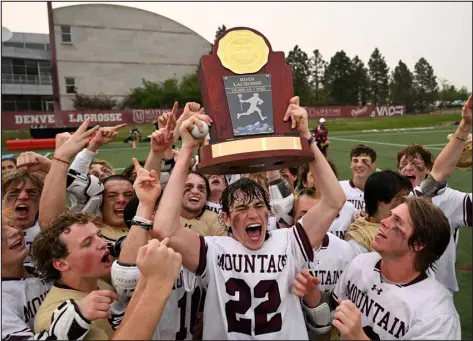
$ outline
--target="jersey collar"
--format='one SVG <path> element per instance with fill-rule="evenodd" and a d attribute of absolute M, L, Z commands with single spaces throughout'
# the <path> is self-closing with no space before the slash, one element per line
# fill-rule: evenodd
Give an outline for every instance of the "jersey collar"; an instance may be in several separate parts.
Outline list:
<path fill-rule="evenodd" d="M 418 275 L 418 276 L 408 283 L 406 284 L 393 284 L 399 287 L 406 287 L 420 282 L 423 280 L 427 279 L 428 275 L 424 272 L 423 272 Z M 374 271 L 378 272 L 381 277 L 381 274 L 380 265 L 382 259 L 378 259 L 380 260 L 375 264 Z"/>

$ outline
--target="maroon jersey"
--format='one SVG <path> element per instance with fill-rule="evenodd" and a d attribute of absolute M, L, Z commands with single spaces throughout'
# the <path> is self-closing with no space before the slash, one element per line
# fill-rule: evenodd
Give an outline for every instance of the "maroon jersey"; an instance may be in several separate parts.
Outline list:
<path fill-rule="evenodd" d="M 319 145 L 323 143 L 325 143 L 328 138 L 328 129 L 324 126 L 319 126 L 315 128 L 314 129 L 314 136 L 317 143 Z"/>

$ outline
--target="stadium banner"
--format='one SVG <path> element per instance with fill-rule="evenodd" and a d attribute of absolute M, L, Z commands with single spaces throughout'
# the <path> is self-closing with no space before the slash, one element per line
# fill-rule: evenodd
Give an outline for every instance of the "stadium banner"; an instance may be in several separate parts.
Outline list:
<path fill-rule="evenodd" d="M 111 126 L 123 123 L 134 124 L 153 124 L 159 117 L 170 109 L 134 109 L 132 110 L 73 110 L 57 112 L 1 112 L 1 125 L 2 129 L 28 129 L 32 127 L 73 127 L 79 125 L 91 116 L 91 125 Z M 345 118 L 368 117 L 376 117 L 400 115 L 405 115 L 405 106 L 380 106 L 369 105 L 365 106 L 347 106 L 313 107 L 305 107 L 311 120 L 322 117 L 328 119 Z"/>

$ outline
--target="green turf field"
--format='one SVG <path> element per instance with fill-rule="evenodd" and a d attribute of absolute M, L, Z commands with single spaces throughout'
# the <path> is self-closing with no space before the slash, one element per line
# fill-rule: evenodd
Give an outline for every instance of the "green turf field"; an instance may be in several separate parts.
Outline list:
<path fill-rule="evenodd" d="M 351 177 L 351 172 L 349 166 L 349 152 L 356 143 L 366 143 L 377 150 L 377 167 L 383 169 L 396 169 L 397 154 L 406 144 L 415 143 L 425 145 L 437 156 L 447 142 L 447 135 L 454 132 L 457 127 L 450 124 L 461 119 L 459 114 L 451 115 L 425 115 L 413 116 L 352 119 L 327 122 L 331 143 L 328 154 L 328 158 L 335 162 L 338 169 L 340 179 L 347 179 Z M 127 136 L 129 128 L 125 128 L 119 135 L 117 140 L 99 151 L 98 157 L 109 161 L 119 172 L 131 163 L 131 158 L 135 157 L 139 160 L 145 160 L 149 151 L 149 144 L 141 143 L 137 149 L 132 149 L 130 144 L 123 143 L 123 139 Z M 461 291 L 455 295 L 456 307 L 461 318 L 462 328 L 462 338 L 466 340 L 472 339 L 472 271 L 459 269 L 457 275 Z M 472 238 L 471 229 L 461 228 L 457 253 L 457 265 L 472 267 Z M 462 171 L 456 170 L 449 181 L 451 187 L 466 192 L 472 192 L 472 171 Z M 382 129 L 409 128 L 421 128 L 424 127 L 433 127 L 429 129 L 397 131 L 382 131 Z M 144 135 L 150 134 L 152 128 L 147 126 L 142 129 Z M 2 148 L 2 154 L 10 153 L 6 148 Z M 12 136 L 27 138 L 14 132 Z M 311 121 L 310 126 L 315 126 L 317 122 Z M 365 131 L 371 129 L 378 129 L 378 131 Z M 44 150 L 39 153 L 53 152 Z"/>

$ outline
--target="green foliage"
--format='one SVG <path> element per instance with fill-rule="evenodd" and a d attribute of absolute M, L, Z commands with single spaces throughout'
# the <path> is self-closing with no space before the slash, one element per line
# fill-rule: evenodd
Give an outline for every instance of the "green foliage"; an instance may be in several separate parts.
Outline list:
<path fill-rule="evenodd" d="M 405 105 L 406 109 L 406 112 L 412 112 L 414 107 L 414 97 L 413 80 L 413 76 L 412 72 L 408 69 L 407 65 L 400 60 L 398 64 L 395 68 L 391 76 L 390 89 L 390 103 L 397 105 Z"/>
<path fill-rule="evenodd" d="M 415 100 L 415 104 L 416 110 L 422 112 L 426 110 L 437 98 L 438 94 L 438 87 L 435 75 L 432 66 L 428 63 L 426 59 L 420 58 L 418 62 L 415 65 L 414 80 Z"/>
<path fill-rule="evenodd" d="M 389 94 L 389 69 L 387 65 L 384 57 L 380 52 L 378 48 L 375 48 L 368 62 L 369 70 L 369 77 L 370 95 L 371 104 L 379 105 L 383 105 L 387 103 L 388 98 Z"/>
<path fill-rule="evenodd" d="M 98 95 L 88 95 L 76 93 L 72 100 L 75 110 L 108 110 L 115 109 L 117 105 L 117 100 L 111 98 L 111 97 L 101 93 Z"/>
<path fill-rule="evenodd" d="M 329 97 L 329 105 L 347 105 L 354 104 L 356 101 L 352 87 L 353 73 L 351 61 L 343 50 L 336 53 L 331 59 L 324 76 L 324 86 Z"/>
<path fill-rule="evenodd" d="M 293 81 L 294 89 L 294 93 L 298 95 L 301 100 L 301 104 L 306 105 L 312 105 L 312 94 L 310 82 L 311 66 L 309 58 L 307 54 L 303 51 L 296 45 L 293 50 L 289 52 L 288 56 L 286 58 L 286 63 L 292 67 Z"/>

